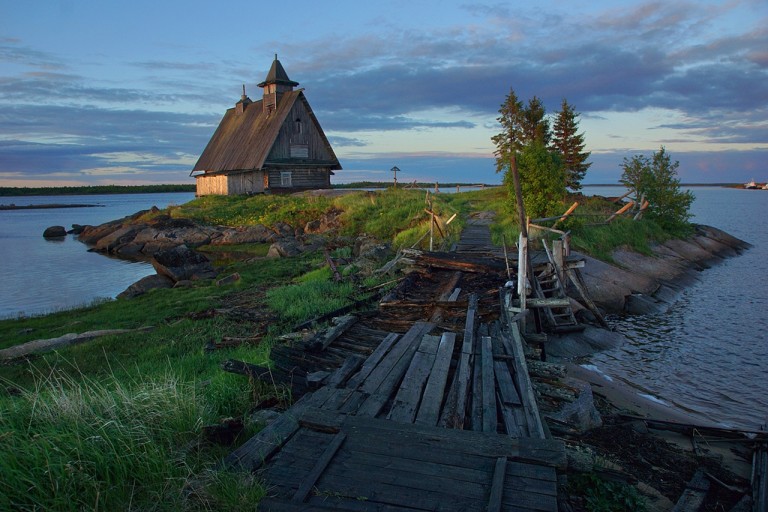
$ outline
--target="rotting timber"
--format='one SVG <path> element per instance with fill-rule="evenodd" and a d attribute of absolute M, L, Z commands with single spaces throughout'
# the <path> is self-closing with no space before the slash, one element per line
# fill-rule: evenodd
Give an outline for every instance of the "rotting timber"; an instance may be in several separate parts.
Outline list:
<path fill-rule="evenodd" d="M 267 485 L 268 495 L 259 506 L 266 510 L 558 510 L 557 473 L 567 465 L 563 441 L 551 439 L 541 418 L 527 368 L 519 320 L 525 315 L 515 314 L 511 288 L 502 286 L 511 276 L 505 262 L 496 258 L 497 249 L 478 237 L 479 230 L 470 231 L 475 238 L 454 253 L 407 252 L 402 259 L 411 269 L 399 285 L 382 299 L 375 311 L 342 318 L 329 332 L 309 339 L 294 339 L 273 347 L 274 372 L 291 381 L 297 401 L 283 415 L 227 457 L 227 465 L 257 472 Z"/>

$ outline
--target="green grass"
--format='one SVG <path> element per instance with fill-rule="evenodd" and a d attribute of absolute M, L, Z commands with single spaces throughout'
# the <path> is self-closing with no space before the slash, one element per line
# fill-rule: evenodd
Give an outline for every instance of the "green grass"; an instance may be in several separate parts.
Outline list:
<path fill-rule="evenodd" d="M 175 218 L 187 218 L 211 225 L 244 226 L 261 224 L 270 227 L 280 222 L 287 223 L 295 227 L 303 227 L 307 222 L 317 219 L 331 208 L 332 204 L 331 200 L 323 197 L 309 196 L 286 196 L 257 195 L 253 196 L 206 196 L 198 198 L 183 205 L 169 208 L 170 215 Z"/>
<path fill-rule="evenodd" d="M 195 288 L 156 290 L 134 299 L 111 301 L 86 308 L 44 316 L 0 321 L 0 338 L 3 348 L 34 339 L 52 338 L 70 332 L 154 325 L 154 330 L 109 336 L 34 357 L 28 361 L 0 367 L 0 509 L 39 510 L 125 509 L 158 510 L 206 510 L 253 506 L 264 491 L 251 478 L 214 470 L 223 456 L 233 448 L 186 449 L 199 441 L 201 425 L 246 414 L 256 402 L 280 391 L 222 371 L 222 361 L 232 358 L 262 365 L 269 364 L 271 333 L 258 345 L 205 353 L 204 346 L 225 336 L 245 337 L 256 334 L 264 327 L 224 311 L 236 311 L 240 302 L 264 309 L 264 289 L 286 283 L 318 264 L 318 254 L 294 259 L 265 260 L 255 264 L 242 263 L 225 268 L 223 273 L 238 271 L 243 279 L 236 285 L 221 287 L 199 282 Z M 220 309 L 222 314 L 206 314 Z"/>
<path fill-rule="evenodd" d="M 243 487 L 242 477 L 216 470 L 213 463 L 221 454 L 211 457 L 211 448 L 196 448 L 201 426 L 216 420 L 216 412 L 200 394 L 195 383 L 178 377 L 172 369 L 152 378 L 137 377 L 132 380 L 110 378 L 97 380 L 81 375 L 77 378 L 62 376 L 54 369 L 36 375 L 34 389 L 0 401 L 3 413 L 0 417 L 0 510 L 148 510 L 215 509 L 238 501 L 230 497 L 231 489 L 237 486 L 239 497 L 247 494 L 253 503 L 265 493 L 262 487 L 254 483 Z M 189 495 L 184 491 L 198 479 L 214 479 L 216 483 L 205 496 Z"/>

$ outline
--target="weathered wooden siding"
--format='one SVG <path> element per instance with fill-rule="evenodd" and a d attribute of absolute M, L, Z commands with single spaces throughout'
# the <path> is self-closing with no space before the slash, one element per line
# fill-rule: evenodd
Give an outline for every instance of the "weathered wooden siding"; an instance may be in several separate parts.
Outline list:
<path fill-rule="evenodd" d="M 310 114 L 306 102 L 301 100 L 295 102 L 280 128 L 279 133 L 272 147 L 266 160 L 267 163 L 278 162 L 310 162 L 314 163 L 321 162 L 337 162 L 335 155 L 330 152 L 326 144 L 326 139 Z M 291 155 L 291 149 L 293 145 L 306 146 L 308 151 L 306 157 L 296 157 Z"/>
<path fill-rule="evenodd" d="M 304 189 L 313 189 L 330 188 L 330 170 L 327 168 L 295 168 L 291 169 L 281 168 L 274 168 L 268 170 L 269 176 L 269 186 L 271 190 Z M 283 173 L 291 172 L 290 182 L 291 181 L 290 187 L 283 184 Z"/>
<path fill-rule="evenodd" d="M 236 195 L 260 193 L 264 191 L 264 182 L 263 178 L 264 174 L 262 171 L 253 171 L 249 172 L 244 172 L 227 174 L 203 175 L 197 177 L 197 196 L 214 195 Z"/>

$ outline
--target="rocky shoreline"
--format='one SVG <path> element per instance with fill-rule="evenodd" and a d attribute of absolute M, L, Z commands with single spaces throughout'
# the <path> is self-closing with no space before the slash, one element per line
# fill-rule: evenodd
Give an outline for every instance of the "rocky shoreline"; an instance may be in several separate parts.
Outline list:
<path fill-rule="evenodd" d="M 592 300 L 607 313 L 644 314 L 663 310 L 676 300 L 682 290 L 696 281 L 699 272 L 728 258 L 736 256 L 752 245 L 712 226 L 696 225 L 694 234 L 686 239 L 674 239 L 652 246 L 652 255 L 644 255 L 626 248 L 619 248 L 613 252 L 610 263 L 577 253 L 586 263 L 581 273 Z M 192 250 L 202 246 L 221 246 L 245 244 L 270 244 L 267 257 L 290 257 L 324 246 L 337 227 L 339 212 L 331 212 L 319 219 L 296 228 L 282 222 L 270 227 L 262 225 L 236 227 L 203 225 L 188 219 L 174 219 L 154 208 L 96 226 L 73 226 L 75 236 L 89 247 L 91 251 L 133 260 L 156 260 L 155 256 L 183 245 Z M 574 303 L 575 311 L 589 322 L 589 314 L 580 303 Z"/>

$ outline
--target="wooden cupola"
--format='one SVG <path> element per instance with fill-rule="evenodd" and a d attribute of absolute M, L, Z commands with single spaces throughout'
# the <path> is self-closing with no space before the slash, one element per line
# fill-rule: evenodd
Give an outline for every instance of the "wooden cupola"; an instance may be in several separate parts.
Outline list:
<path fill-rule="evenodd" d="M 292 91 L 295 86 L 299 85 L 298 82 L 290 80 L 286 72 L 275 54 L 275 58 L 265 80 L 257 85 L 263 89 L 263 108 L 265 113 L 269 114 L 275 110 L 278 102 L 283 93 Z"/>

